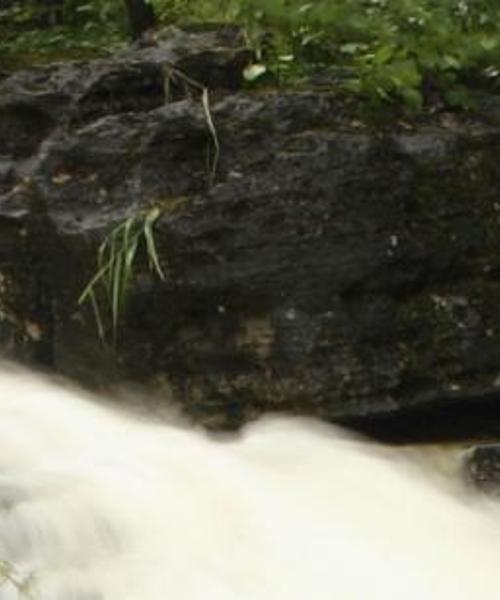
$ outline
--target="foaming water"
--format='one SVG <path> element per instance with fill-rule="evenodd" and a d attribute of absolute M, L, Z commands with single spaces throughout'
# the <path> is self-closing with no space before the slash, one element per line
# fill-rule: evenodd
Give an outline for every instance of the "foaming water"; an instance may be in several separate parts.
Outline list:
<path fill-rule="evenodd" d="M 20 599 L 19 583 L 30 582 L 29 597 L 38 600 L 498 600 L 500 596 L 500 509 L 495 505 L 471 496 L 446 470 L 425 466 L 425 459 L 357 440 L 337 429 L 304 419 L 269 419 L 248 427 L 241 436 L 216 440 L 198 431 L 116 414 L 74 392 L 22 372 L 0 371 L 0 558 L 9 568 L 9 580 L 0 585 L 0 600 Z"/>

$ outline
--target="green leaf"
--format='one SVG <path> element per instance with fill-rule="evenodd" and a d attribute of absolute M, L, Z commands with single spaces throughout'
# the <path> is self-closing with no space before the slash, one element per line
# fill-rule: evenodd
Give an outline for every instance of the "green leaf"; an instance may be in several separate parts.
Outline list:
<path fill-rule="evenodd" d="M 364 49 L 364 45 L 363 44 L 355 43 L 348 43 L 341 45 L 339 49 L 341 53 L 348 55 L 353 55 L 357 54 L 360 50 Z"/>
<path fill-rule="evenodd" d="M 403 87 L 414 88 L 418 87 L 421 83 L 422 76 L 421 75 L 414 60 L 408 59 L 391 63 L 390 67 L 391 73 L 391 78 L 394 82 L 398 81 L 397 87 Z"/>
<path fill-rule="evenodd" d="M 373 56 L 373 60 L 374 64 L 381 65 L 388 62 L 392 58 L 394 54 L 393 48 L 387 45 L 383 45 L 377 50 Z"/>
<path fill-rule="evenodd" d="M 423 98 L 422 94 L 419 90 L 412 88 L 404 88 L 398 91 L 403 99 L 405 103 L 412 111 L 417 112 L 421 111 L 423 106 Z"/>
<path fill-rule="evenodd" d="M 343 84 L 343 88 L 347 91 L 357 94 L 361 93 L 362 89 L 363 89 L 362 82 L 360 78 L 353 78 L 346 80 Z"/>
<path fill-rule="evenodd" d="M 480 40 L 480 45 L 485 51 L 490 52 L 496 49 L 498 46 L 500 42 L 498 38 L 498 33 L 496 37 L 492 36 L 485 37 Z"/>
<path fill-rule="evenodd" d="M 251 82 L 255 81 L 267 72 L 266 66 L 261 64 L 251 64 L 246 67 L 243 72 L 243 76 L 246 81 Z"/>
<path fill-rule="evenodd" d="M 157 208 L 149 212 L 146 217 L 144 224 L 144 234 L 147 247 L 148 259 L 150 263 L 150 267 L 155 271 L 160 279 L 164 281 L 166 278 L 160 264 L 153 233 L 153 225 L 160 213 Z"/>
<path fill-rule="evenodd" d="M 468 109 L 472 107 L 472 101 L 470 96 L 465 88 L 457 86 L 450 90 L 445 93 L 444 98 L 447 104 L 451 107 L 459 108 Z"/>
<path fill-rule="evenodd" d="M 121 311 L 123 294 L 123 267 L 124 263 L 123 258 L 123 253 L 116 253 L 113 263 L 113 267 L 111 275 L 112 295 L 112 302 L 111 306 L 112 312 L 112 325 L 114 334 L 115 336 L 118 329 L 118 322 Z"/>

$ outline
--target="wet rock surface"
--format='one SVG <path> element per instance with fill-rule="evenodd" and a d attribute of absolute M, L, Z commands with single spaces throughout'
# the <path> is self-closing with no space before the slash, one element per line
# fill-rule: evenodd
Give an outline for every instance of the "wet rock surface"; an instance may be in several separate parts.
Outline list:
<path fill-rule="evenodd" d="M 470 451 L 465 462 L 465 473 L 467 480 L 473 484 L 479 490 L 489 495 L 500 496 L 500 445 L 496 444 L 479 446 Z"/>
<path fill-rule="evenodd" d="M 131 49 L 114 58 L 84 63 L 57 65 L 16 73 L 0 83 L 0 341 L 4 354 L 43 365 L 85 381 L 97 383 L 126 378 L 165 385 L 195 418 L 212 427 L 232 427 L 267 410 L 284 410 L 340 420 L 383 438 L 392 427 L 393 438 L 412 439 L 417 427 L 424 438 L 446 421 L 450 438 L 483 436 L 482 428 L 467 416 L 475 397 L 482 397 L 486 417 L 474 413 L 483 426 L 496 420 L 500 380 L 500 118 L 495 98 L 484 102 L 479 112 L 465 121 L 436 118 L 419 125 L 372 128 L 353 118 L 335 91 L 246 92 L 240 89 L 242 68 L 249 57 L 235 31 L 169 34 L 154 46 Z M 155 226 L 156 247 L 167 278 L 162 282 L 151 270 L 143 247 L 125 311 L 121 314 L 116 345 L 99 341 L 91 308 L 77 304 L 80 293 L 94 273 L 97 246 L 112 229 L 132 215 L 158 206 L 163 214 Z M 216 128 L 219 155 L 199 90 L 174 75 L 177 70 L 211 88 L 210 116 Z"/>

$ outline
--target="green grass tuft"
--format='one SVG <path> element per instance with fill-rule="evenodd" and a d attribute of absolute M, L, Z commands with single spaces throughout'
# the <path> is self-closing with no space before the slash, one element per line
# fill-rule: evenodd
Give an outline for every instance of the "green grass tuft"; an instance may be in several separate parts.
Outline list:
<path fill-rule="evenodd" d="M 116 344 L 120 318 L 124 311 L 135 276 L 135 266 L 140 243 L 144 245 L 150 271 L 154 273 L 162 281 L 166 280 L 166 273 L 160 262 L 156 246 L 153 228 L 162 211 L 157 207 L 141 212 L 130 217 L 111 231 L 99 247 L 97 259 L 97 268 L 95 273 L 83 290 L 78 300 L 78 304 L 91 303 L 99 336 L 105 342 L 106 332 L 107 315 L 110 316 L 112 339 Z"/>

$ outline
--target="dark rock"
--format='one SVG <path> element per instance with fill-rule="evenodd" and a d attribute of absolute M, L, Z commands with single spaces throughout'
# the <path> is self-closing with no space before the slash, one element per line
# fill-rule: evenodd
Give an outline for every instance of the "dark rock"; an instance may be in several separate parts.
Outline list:
<path fill-rule="evenodd" d="M 500 445 L 496 444 L 490 444 L 477 447 L 470 451 L 467 456 L 464 464 L 466 477 L 476 488 L 488 494 L 500 496 Z"/>
<path fill-rule="evenodd" d="M 94 382 L 126 377 L 148 382 L 165 381 L 191 414 L 210 426 L 235 426 L 265 410 L 287 410 L 339 420 L 378 436 L 398 439 L 483 436 L 484 419 L 467 417 L 477 397 L 490 420 L 497 410 L 500 346 L 500 176 L 498 165 L 500 131 L 487 110 L 440 126 L 439 115 L 412 128 L 374 129 L 366 126 L 334 92 L 234 93 L 241 82 L 241 67 L 249 54 L 240 48 L 238 34 L 175 32 L 109 60 L 48 67 L 16 74 L 0 83 L 0 136 L 3 141 L 0 168 L 0 272 L 5 281 L 1 297 L 0 339 L 8 354 L 34 359 L 67 374 Z M 98 341 L 91 308 L 78 306 L 78 296 L 95 271 L 96 248 L 108 232 L 126 218 L 153 205 L 164 211 L 155 228 L 156 245 L 168 279 L 161 282 L 149 268 L 144 248 L 140 250 L 135 282 L 120 320 L 116 348 Z M 166 103 L 164 82 L 165 66 L 183 71 L 215 89 L 210 110 L 221 148 L 214 164 L 214 139 L 197 88 L 185 89 L 179 76 Z M 464 415 L 456 429 L 444 427 L 453 415 Z"/>

